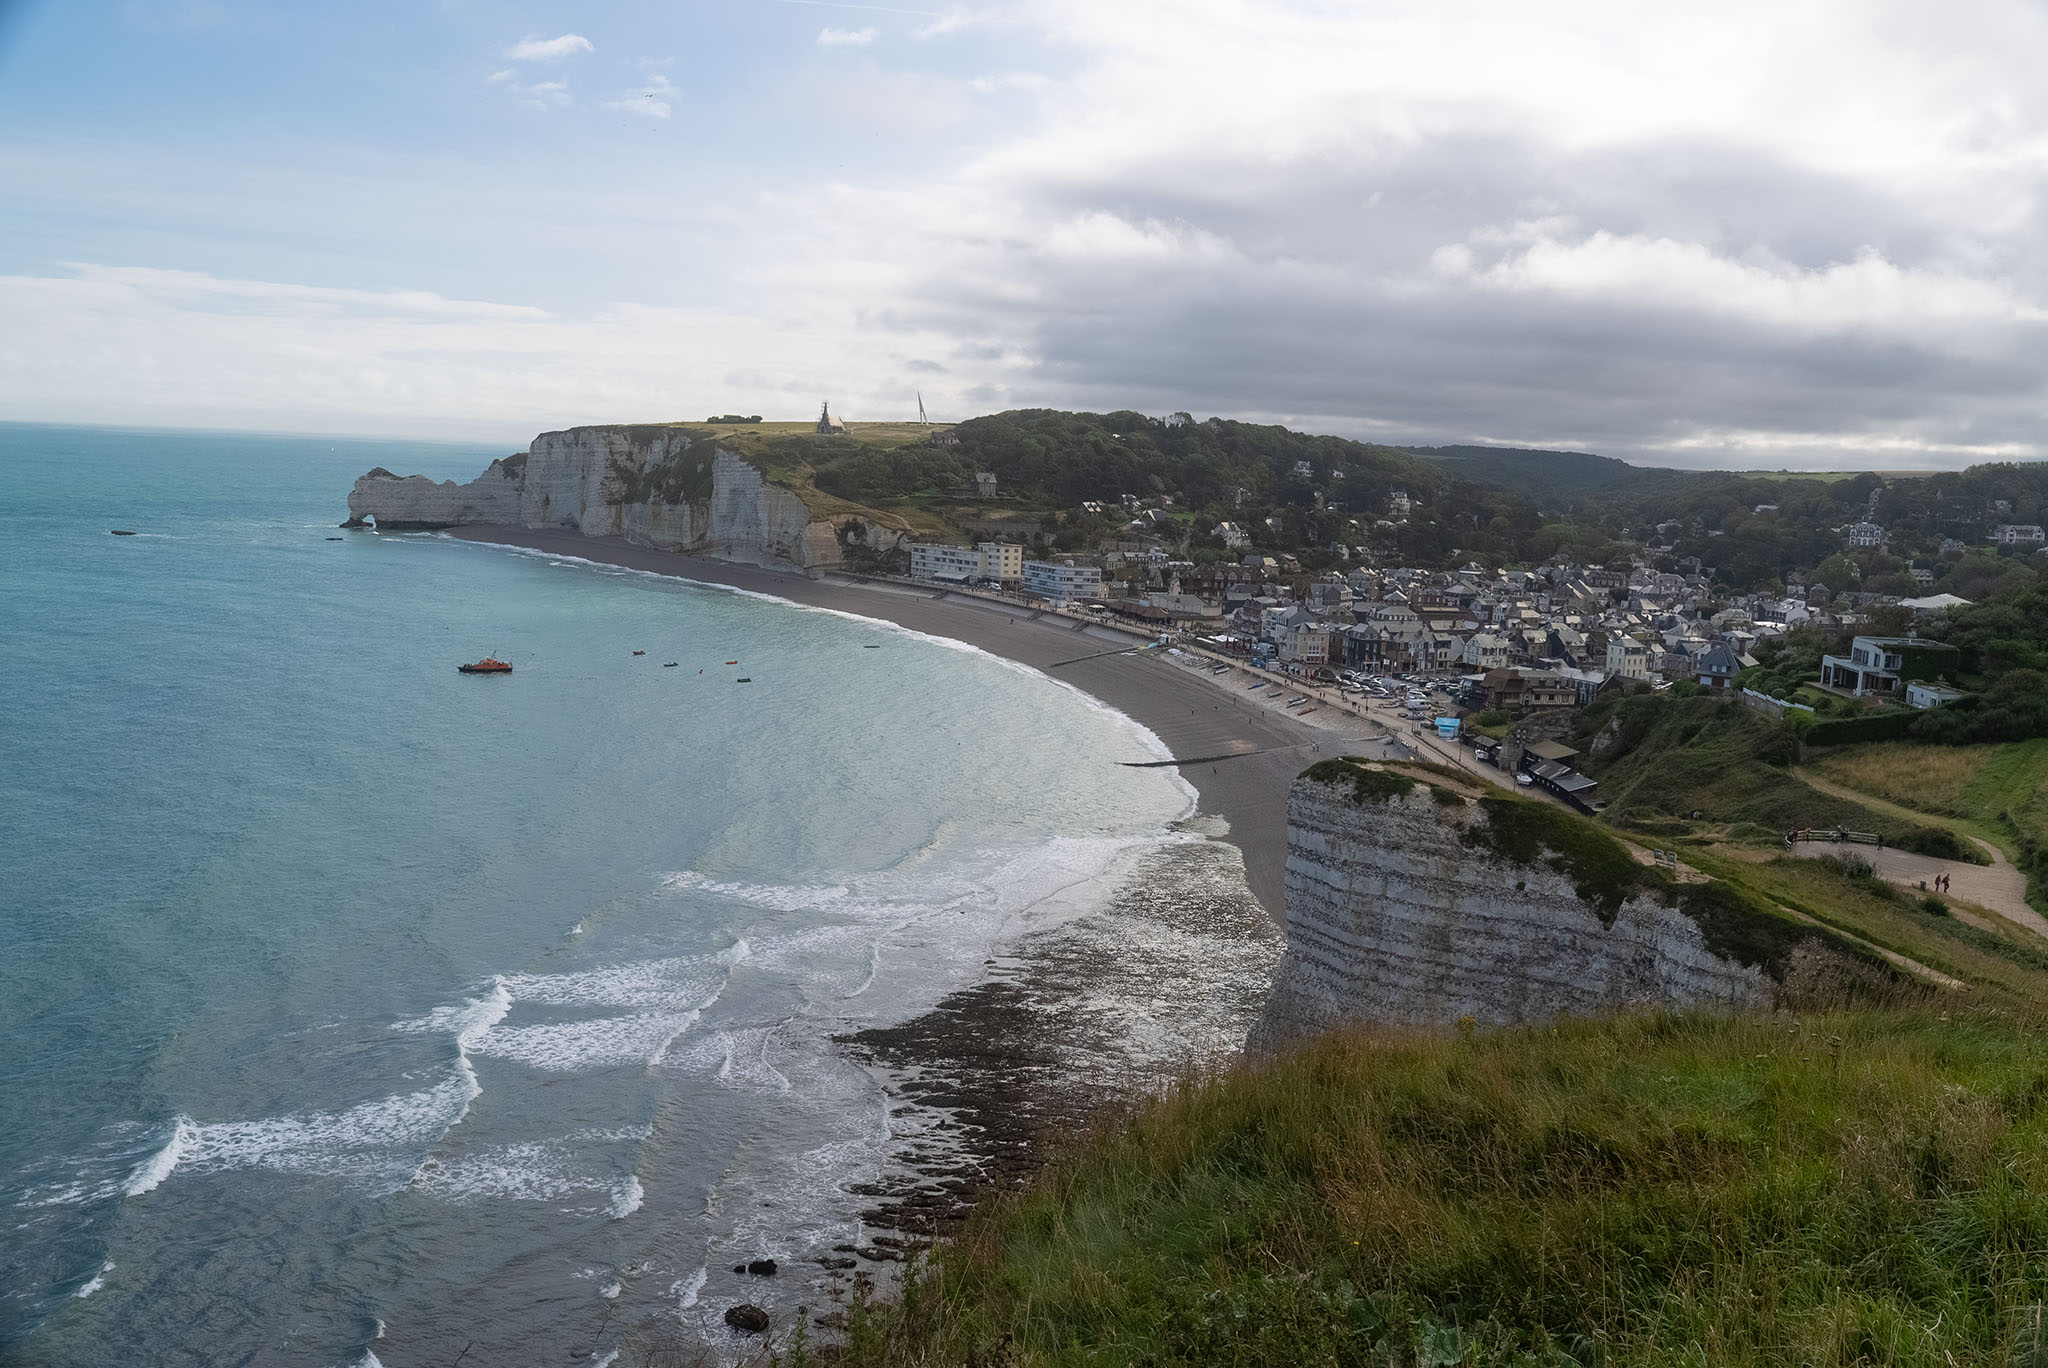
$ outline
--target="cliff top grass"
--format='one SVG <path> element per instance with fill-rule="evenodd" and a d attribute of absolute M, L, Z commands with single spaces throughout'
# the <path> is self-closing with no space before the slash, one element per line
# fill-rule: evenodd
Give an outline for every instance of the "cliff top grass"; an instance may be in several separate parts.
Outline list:
<path fill-rule="evenodd" d="M 1453 1034 L 1337 1033 L 1276 1059 L 1186 1086 L 1080 1143 L 1015 1200 L 983 1212 L 887 1305 L 857 1304 L 839 1362 L 849 1368 L 1279 1365 L 1463 1365 L 1467 1368 L 2036 1364 L 2048 1283 L 2048 1041 L 2036 1020 L 1895 1010 L 1796 1017 L 1646 1016 Z"/>

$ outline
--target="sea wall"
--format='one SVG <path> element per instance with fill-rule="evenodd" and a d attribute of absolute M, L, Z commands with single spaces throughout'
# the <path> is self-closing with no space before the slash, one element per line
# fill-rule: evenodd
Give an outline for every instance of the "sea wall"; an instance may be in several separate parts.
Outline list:
<path fill-rule="evenodd" d="M 528 452 L 493 463 L 479 478 L 462 484 L 395 475 L 379 467 L 359 478 L 349 495 L 350 527 L 373 521 L 382 530 L 424 530 L 476 524 L 572 528 L 586 535 L 615 537 L 659 549 L 806 568 L 835 565 L 843 558 L 838 529 L 831 520 L 814 519 L 798 495 L 769 481 L 744 458 L 680 429 L 650 425 L 606 425 L 546 433 L 535 438 Z"/>
<path fill-rule="evenodd" d="M 1789 979 L 1813 985 L 1871 980 L 1873 969 L 1810 929 L 1751 906 L 1721 883 L 1680 885 L 1640 866 L 1597 824 L 1533 800 L 1482 794 L 1466 783 L 1328 761 L 1297 781 L 1290 794 L 1286 895 L 1287 946 L 1252 1047 L 1271 1051 L 1350 1021 L 1429 1027 L 1461 1021 L 1506 1025 L 1627 1008 L 1768 1008 L 1786 999 Z"/>

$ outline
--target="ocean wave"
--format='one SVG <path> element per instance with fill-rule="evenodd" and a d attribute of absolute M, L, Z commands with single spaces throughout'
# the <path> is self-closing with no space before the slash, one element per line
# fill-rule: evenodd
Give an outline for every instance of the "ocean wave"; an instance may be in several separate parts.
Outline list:
<path fill-rule="evenodd" d="M 106 1275 L 116 1267 L 113 1260 L 105 1260 L 93 1277 L 73 1294 L 76 1299 L 88 1299 L 105 1285 Z"/>
<path fill-rule="evenodd" d="M 789 1079 L 767 1061 L 768 1046 L 785 1022 L 773 1026 L 738 1028 L 719 1032 L 719 1041 L 725 1057 L 715 1076 L 722 1085 L 758 1091 L 787 1092 L 791 1086 Z"/>
<path fill-rule="evenodd" d="M 479 1041 L 474 1050 L 479 1056 L 507 1060 L 550 1072 L 575 1072 L 637 1063 L 656 1064 L 674 1039 L 698 1020 L 699 1012 L 694 1009 L 679 1013 L 646 1013 L 626 1016 L 497 1028 Z"/>
<path fill-rule="evenodd" d="M 619 1220 L 640 1208 L 646 1195 L 637 1175 L 616 1176 L 590 1148 L 615 1133 L 591 1131 L 574 1133 L 554 1139 L 499 1145 L 454 1158 L 432 1157 L 421 1164 L 410 1185 L 414 1191 L 451 1203 L 466 1204 L 487 1200 L 547 1202 L 586 1201 L 578 1210 Z"/>
<path fill-rule="evenodd" d="M 635 1007 L 664 1007 L 683 1001 L 699 1002 L 720 987 L 732 964 L 744 957 L 730 950 L 714 955 L 632 961 L 591 969 L 549 974 L 509 974 L 500 978 L 514 1001 L 523 1004 Z"/>
<path fill-rule="evenodd" d="M 171 1124 L 171 1133 L 162 1147 L 144 1161 L 124 1185 L 125 1196 L 140 1196 L 153 1190 L 165 1180 L 198 1142 L 199 1134 L 196 1124 L 190 1118 L 181 1114 L 174 1117 Z"/>

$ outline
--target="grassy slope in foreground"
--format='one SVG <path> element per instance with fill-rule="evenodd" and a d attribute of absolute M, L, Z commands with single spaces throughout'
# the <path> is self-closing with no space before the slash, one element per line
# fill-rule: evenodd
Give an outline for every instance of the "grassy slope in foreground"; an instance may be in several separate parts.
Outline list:
<path fill-rule="evenodd" d="M 1805 1017 L 1628 1017 L 1459 1036 L 1339 1033 L 1267 1064 L 1188 1087 L 1100 1134 L 1052 1168 L 1019 1200 L 984 1214 L 896 1303 L 859 1310 L 843 1362 L 851 1365 L 1490 1364 L 1979 1364 L 2029 1362 L 2037 1306 L 2048 1294 L 2048 1044 L 2033 1022 L 1985 1014 L 1955 1021 L 1928 1011 Z"/>

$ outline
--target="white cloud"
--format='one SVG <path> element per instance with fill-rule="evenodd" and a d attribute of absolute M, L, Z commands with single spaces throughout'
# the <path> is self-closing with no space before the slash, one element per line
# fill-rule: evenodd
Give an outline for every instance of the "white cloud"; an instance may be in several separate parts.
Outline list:
<path fill-rule="evenodd" d="M 21 420 L 134 422 L 401 435 L 487 433 L 508 438 L 574 423 L 734 410 L 805 416 L 826 392 L 867 416 L 915 415 L 908 361 L 947 345 L 944 337 L 911 335 L 879 344 L 833 299 L 773 300 L 745 311 L 615 305 L 578 316 L 422 292 L 337 289 L 151 269 L 77 265 L 58 276 L 0 275 L 0 311 L 11 323 L 0 343 L 0 412 Z"/>
<path fill-rule="evenodd" d="M 566 82 L 554 81 L 527 83 L 520 81 L 517 72 L 508 69 L 495 72 L 486 79 L 486 84 L 498 85 L 513 95 L 522 104 L 532 108 L 545 110 L 563 108 L 573 103 L 570 90 Z"/>
<path fill-rule="evenodd" d="M 664 74 L 657 73 L 648 82 L 624 93 L 620 99 L 608 103 L 608 107 L 646 117 L 664 120 L 671 118 L 673 98 L 681 93 Z"/>
<path fill-rule="evenodd" d="M 822 47 L 867 45 L 872 43 L 877 37 L 877 30 L 871 27 L 854 30 L 829 27 L 820 30 L 816 41 L 818 46 Z"/>
<path fill-rule="evenodd" d="M 514 45 L 505 54 L 512 60 L 525 62 L 552 61 L 581 52 L 594 52 L 593 44 L 582 35 L 571 33 L 548 39 L 529 36 Z"/>

